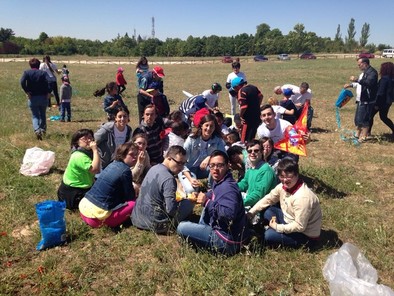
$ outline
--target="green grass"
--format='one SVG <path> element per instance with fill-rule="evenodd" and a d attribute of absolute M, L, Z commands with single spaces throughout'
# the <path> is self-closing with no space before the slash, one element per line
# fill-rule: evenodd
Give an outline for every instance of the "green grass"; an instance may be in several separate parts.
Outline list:
<path fill-rule="evenodd" d="M 0 131 L 0 232 L 5 234 L 0 237 L 0 295 L 109 295 L 113 294 L 152 295 L 329 295 L 329 289 L 321 270 L 328 256 L 338 248 L 341 242 L 352 242 L 360 248 L 378 271 L 380 283 L 394 287 L 394 267 L 393 234 L 394 208 L 392 200 L 394 193 L 392 178 L 394 171 L 393 143 L 386 140 L 387 128 L 376 117 L 374 131 L 377 141 L 356 147 L 340 140 L 336 125 L 334 105 L 339 92 L 350 76 L 359 74 L 355 59 L 318 59 L 314 61 L 292 60 L 288 62 L 271 61 L 263 63 L 243 62 L 241 70 L 246 73 L 248 82 L 260 87 L 267 101 L 275 85 L 308 81 L 314 93 L 313 105 L 317 117 L 313 121 L 312 142 L 307 147 L 309 157 L 301 158 L 301 173 L 320 198 L 323 211 L 323 247 L 316 252 L 261 249 L 254 240 L 249 250 L 231 258 L 215 257 L 205 252 L 196 252 L 178 241 L 176 236 L 159 236 L 130 227 L 117 234 L 108 229 L 91 229 L 84 224 L 77 213 L 66 212 L 68 245 L 39 252 L 34 250 L 41 237 L 36 222 L 35 203 L 49 199 L 56 199 L 56 192 L 69 157 L 69 136 L 79 128 L 97 129 L 106 118 L 101 106 L 102 100 L 92 96 L 93 91 L 114 79 L 117 65 L 83 64 L 68 64 L 74 94 L 72 103 L 73 119 L 71 123 L 48 122 L 48 135 L 46 141 L 38 142 L 32 131 L 30 114 L 19 81 L 22 71 L 28 67 L 27 63 L 18 62 L 0 63 Z M 216 81 L 223 85 L 232 67 L 228 64 L 201 63 L 194 65 L 165 65 L 165 93 L 176 103 L 170 107 L 174 110 L 184 98 L 182 90 L 198 94 Z M 56 162 L 48 175 L 37 177 L 26 177 L 18 173 L 25 150 L 34 146 L 56 152 Z M 125 66 L 125 76 L 129 83 L 126 92 L 126 101 L 131 111 L 131 127 L 137 127 L 136 91 L 133 65 Z M 349 130 L 353 130 L 354 103 L 350 102 L 341 111 L 342 127 Z M 224 111 L 229 112 L 228 93 L 222 92 L 219 104 Z M 374 59 L 371 64 L 377 69 L 384 59 Z M 17 236 L 30 227 L 32 231 L 29 235 Z M 56 110 L 49 110 L 47 116 L 56 115 Z M 392 109 L 389 115 L 394 118 Z"/>

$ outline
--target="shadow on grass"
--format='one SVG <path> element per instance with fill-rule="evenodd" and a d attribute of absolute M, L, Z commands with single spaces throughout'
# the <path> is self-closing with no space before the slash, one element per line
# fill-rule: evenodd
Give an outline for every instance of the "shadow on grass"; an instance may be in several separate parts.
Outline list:
<path fill-rule="evenodd" d="M 316 245 L 312 246 L 310 249 L 311 252 L 317 252 L 324 249 L 333 249 L 340 248 L 343 244 L 342 240 L 339 239 L 338 235 L 335 231 L 330 229 L 326 230 L 327 229 L 322 229 L 321 232 L 320 239 Z"/>
<path fill-rule="evenodd" d="M 327 133 L 331 132 L 330 130 L 317 127 L 315 128 L 316 127 L 312 127 L 311 130 L 312 133 Z"/>
<path fill-rule="evenodd" d="M 338 190 L 324 183 L 324 182 L 317 178 L 313 178 L 305 175 L 301 175 L 302 178 L 307 185 L 317 194 L 322 194 L 326 195 L 331 198 L 339 198 L 339 199 L 343 198 L 347 196 L 347 193 Z"/>
<path fill-rule="evenodd" d="M 48 175 L 51 174 L 56 174 L 63 175 L 65 171 L 66 170 L 55 167 L 52 167 L 49 172 Z"/>

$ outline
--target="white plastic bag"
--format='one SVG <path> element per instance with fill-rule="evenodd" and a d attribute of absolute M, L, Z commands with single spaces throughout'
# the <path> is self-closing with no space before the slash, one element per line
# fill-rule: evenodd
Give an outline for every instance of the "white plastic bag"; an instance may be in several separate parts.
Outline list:
<path fill-rule="evenodd" d="M 384 285 L 377 284 L 378 277 L 376 269 L 374 268 L 357 247 L 349 243 L 345 243 L 338 251 L 329 256 L 323 268 L 323 276 L 329 283 L 330 292 L 331 296 L 342 296 L 346 295 L 363 296 L 394 296 L 394 291 L 388 287 Z"/>
<path fill-rule="evenodd" d="M 23 162 L 20 169 L 20 173 L 26 176 L 36 176 L 48 173 L 53 164 L 55 160 L 55 153 L 51 151 L 45 151 L 38 147 L 34 147 L 26 150 L 25 154 L 23 158 Z"/>

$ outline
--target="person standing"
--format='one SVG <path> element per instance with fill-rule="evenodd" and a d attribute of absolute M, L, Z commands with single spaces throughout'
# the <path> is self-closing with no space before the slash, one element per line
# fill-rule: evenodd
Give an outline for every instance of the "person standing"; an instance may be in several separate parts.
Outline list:
<path fill-rule="evenodd" d="M 126 88 L 127 81 L 125 79 L 123 75 L 124 69 L 121 67 L 119 67 L 117 71 L 116 78 L 116 82 L 118 89 L 118 95 L 121 95 L 122 93 Z"/>
<path fill-rule="evenodd" d="M 51 89 L 52 90 L 55 97 L 57 107 L 58 106 L 60 106 L 60 100 L 58 90 L 57 79 L 56 74 L 61 74 L 62 72 L 57 68 L 56 64 L 52 63 L 50 57 L 51 56 L 46 55 L 43 59 L 43 63 L 40 64 L 40 70 L 41 70 L 45 71 L 48 75 L 50 83 Z M 49 96 L 48 103 L 48 107 L 51 107 L 51 101 Z"/>
<path fill-rule="evenodd" d="M 359 58 L 357 61 L 359 69 L 364 73 L 361 79 L 354 76 L 349 77 L 351 82 L 355 82 L 361 85 L 360 100 L 357 104 L 355 120 L 356 125 L 359 132 L 359 142 L 363 142 L 366 141 L 369 135 L 370 121 L 376 100 L 376 97 L 378 85 L 378 74 L 376 70 L 371 66 L 368 58 Z"/>
<path fill-rule="evenodd" d="M 237 77 L 242 78 L 246 83 L 246 75 L 242 72 L 240 72 L 241 65 L 239 61 L 236 61 L 232 63 L 232 70 L 233 70 L 228 76 L 226 82 L 226 87 L 229 91 L 229 96 L 231 107 L 231 115 L 235 115 L 236 113 L 237 96 L 237 92 L 232 89 L 231 88 L 232 84 L 232 80 Z"/>
<path fill-rule="evenodd" d="M 184 199 L 178 202 L 176 199 L 177 183 L 175 177 L 183 168 L 186 161 L 186 152 L 183 147 L 177 145 L 170 147 L 162 163 L 160 163 L 150 168 L 141 185 L 140 193 L 131 217 L 132 224 L 139 229 L 151 231 L 161 234 L 166 234 L 180 221 L 185 220 L 192 212 L 194 206 L 189 199 Z"/>
<path fill-rule="evenodd" d="M 68 76 L 64 76 L 60 79 L 62 80 L 62 85 L 60 88 L 60 98 L 61 106 L 60 104 L 61 114 L 61 122 L 65 121 L 66 112 L 67 114 L 67 122 L 71 122 L 71 107 L 72 89 Z"/>
<path fill-rule="evenodd" d="M 381 79 L 379 80 L 377 93 L 375 106 L 371 116 L 370 123 L 370 128 L 369 133 L 371 134 L 373 124 L 374 116 L 379 112 L 380 119 L 391 129 L 392 137 L 394 140 L 394 125 L 392 121 L 388 116 L 389 110 L 394 100 L 394 63 L 390 62 L 381 63 L 380 72 Z"/>
<path fill-rule="evenodd" d="M 204 207 L 198 224 L 188 221 L 181 222 L 177 228 L 177 232 L 180 237 L 199 249 L 206 249 L 215 254 L 233 255 L 241 251 L 241 245 L 248 242 L 250 235 L 247 225 L 248 223 L 240 191 L 233 177 L 229 168 L 229 159 L 226 153 L 217 149 L 210 156 L 208 166 L 214 182 L 211 190 L 207 193 L 199 193 L 196 202 Z"/>
<path fill-rule="evenodd" d="M 253 85 L 249 85 L 242 77 L 237 77 L 232 80 L 231 85 L 231 89 L 235 91 L 238 95 L 238 100 L 240 107 L 240 117 L 243 125 L 241 137 L 241 142 L 247 142 L 255 138 L 256 132 L 261 122 L 260 117 L 260 106 L 263 99 L 263 95 L 257 87 Z"/>
<path fill-rule="evenodd" d="M 146 91 L 150 88 L 149 87 L 153 82 L 157 82 L 160 84 L 159 91 L 161 93 L 163 93 L 163 89 L 162 78 L 165 76 L 163 68 L 159 66 L 155 66 L 152 71 L 148 71 L 147 73 L 143 74 L 139 80 L 139 91 L 137 97 L 138 110 L 139 114 L 139 118 L 141 121 L 144 113 L 144 108 L 148 105 L 153 104 L 153 97 L 155 96 Z"/>
<path fill-rule="evenodd" d="M 39 70 L 40 65 L 40 61 L 35 58 L 29 59 L 29 64 L 31 69 L 24 71 L 24 72 L 20 80 L 20 83 L 22 88 L 26 94 L 28 101 L 28 105 L 31 111 L 32 115 L 32 122 L 33 128 L 38 140 L 42 140 L 43 135 L 46 133 L 47 126 L 46 123 L 46 110 L 48 103 L 48 98 L 50 94 L 51 90 L 51 85 L 48 74 L 45 71 Z"/>

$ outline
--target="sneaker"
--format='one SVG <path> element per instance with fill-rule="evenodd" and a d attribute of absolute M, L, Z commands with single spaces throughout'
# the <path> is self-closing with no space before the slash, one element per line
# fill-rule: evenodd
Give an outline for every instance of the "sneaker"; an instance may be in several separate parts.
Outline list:
<path fill-rule="evenodd" d="M 35 133 L 38 140 L 42 141 L 43 140 L 42 135 L 43 134 L 39 131 Z"/>

